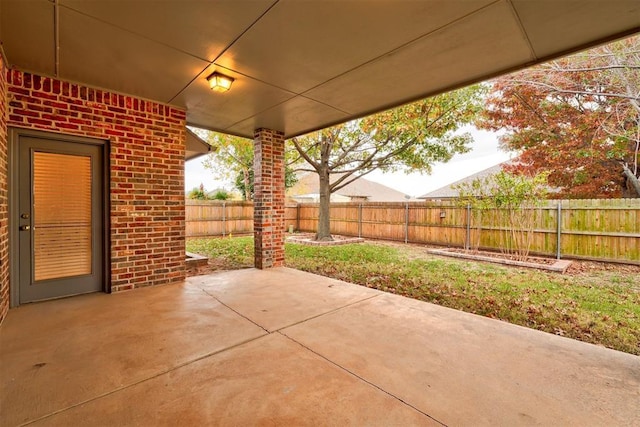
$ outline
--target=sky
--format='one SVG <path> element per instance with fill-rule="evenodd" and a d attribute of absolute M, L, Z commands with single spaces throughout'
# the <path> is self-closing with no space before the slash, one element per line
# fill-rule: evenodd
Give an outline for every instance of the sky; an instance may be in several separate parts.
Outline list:
<path fill-rule="evenodd" d="M 413 197 L 419 196 L 447 185 L 465 177 L 508 160 L 513 154 L 501 151 L 498 146 L 498 134 L 491 132 L 479 130 L 472 127 L 462 129 L 471 133 L 474 139 L 472 150 L 468 153 L 455 155 L 448 163 L 438 163 L 434 165 L 431 175 L 425 175 L 418 173 L 406 174 L 402 172 L 394 173 L 383 173 L 379 171 L 375 171 L 367 175 L 366 179 L 380 183 Z M 203 157 L 186 162 L 185 171 L 185 187 L 186 191 L 203 184 L 206 190 L 213 190 L 218 188 L 233 189 L 231 184 L 215 180 L 211 172 L 202 165 Z"/>

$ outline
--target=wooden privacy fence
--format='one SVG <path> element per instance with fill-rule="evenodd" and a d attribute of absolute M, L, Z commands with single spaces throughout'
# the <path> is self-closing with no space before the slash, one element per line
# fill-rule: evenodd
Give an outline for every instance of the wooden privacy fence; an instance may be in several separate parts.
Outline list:
<path fill-rule="evenodd" d="M 504 213 L 499 210 L 482 211 L 481 215 L 468 208 L 456 206 L 453 202 L 444 202 L 335 203 L 331 205 L 331 233 L 369 238 L 457 247 L 474 246 L 478 243 L 480 248 L 500 250 L 501 234 L 509 230 Z M 532 253 L 564 257 L 626 262 L 640 264 L 640 199 L 608 199 L 604 200 L 546 200 L 541 207 L 534 208 L 535 221 L 531 249 Z M 252 232 L 252 204 L 245 202 L 215 202 L 187 201 L 187 236 L 215 236 L 248 233 Z M 316 232 L 318 213 L 318 204 L 304 204 L 288 205 L 285 210 L 285 226 L 299 231 Z"/>
<path fill-rule="evenodd" d="M 228 201 L 196 200 L 186 199 L 186 237 L 202 237 L 236 235 L 247 234 L 253 233 L 253 203 L 242 201 Z M 286 224 L 295 224 L 297 212 L 296 205 L 285 207 L 285 218 Z"/>

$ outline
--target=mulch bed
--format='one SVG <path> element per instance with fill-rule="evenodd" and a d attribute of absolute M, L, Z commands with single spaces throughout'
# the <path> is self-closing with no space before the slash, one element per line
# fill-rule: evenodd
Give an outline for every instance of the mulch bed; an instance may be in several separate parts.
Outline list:
<path fill-rule="evenodd" d="M 527 262 L 537 264 L 549 265 L 553 265 L 556 261 L 556 259 L 539 257 L 529 256 L 523 259 L 520 257 L 513 254 L 496 252 L 475 250 L 468 250 L 457 248 L 455 249 L 446 249 L 450 252 L 453 252 L 466 254 L 477 255 L 499 259 Z"/>
<path fill-rule="evenodd" d="M 640 265 L 611 262 L 581 260 L 572 258 L 572 262 L 564 274 L 574 276 L 596 273 L 601 271 L 616 272 L 623 274 L 637 274 L 640 278 Z M 399 242 L 379 240 L 371 240 L 367 239 L 367 242 L 373 243 L 377 245 L 389 246 L 402 248 L 407 251 L 408 259 L 421 259 L 425 257 L 424 253 L 424 249 L 444 249 L 444 247 L 435 245 Z M 458 249 L 456 248 L 448 248 L 451 249 Z"/>
<path fill-rule="evenodd" d="M 437 255 L 488 262 L 505 265 L 551 271 L 561 273 L 565 272 L 572 262 L 568 260 L 558 260 L 547 258 L 533 257 L 529 257 L 522 259 L 516 255 L 512 254 L 491 252 L 487 251 L 469 250 L 454 248 L 446 249 L 431 249 L 427 250 L 428 253 Z"/>
<path fill-rule="evenodd" d="M 365 242 L 363 238 L 348 236 L 336 235 L 332 235 L 333 241 L 315 241 L 315 233 L 297 233 L 290 235 L 286 238 L 286 242 L 299 244 L 311 246 L 332 246 L 356 243 L 360 243 Z"/>

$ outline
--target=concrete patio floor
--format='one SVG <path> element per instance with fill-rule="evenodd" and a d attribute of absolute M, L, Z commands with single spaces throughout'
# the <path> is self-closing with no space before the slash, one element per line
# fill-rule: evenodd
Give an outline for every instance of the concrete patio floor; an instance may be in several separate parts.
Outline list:
<path fill-rule="evenodd" d="M 0 330 L 0 425 L 140 425 L 400 425 L 638 425 L 640 421 L 640 357 L 290 269 L 261 270 L 249 269 L 189 278 L 184 284 L 142 289 L 113 295 L 93 294 L 28 305 L 10 311 Z"/>

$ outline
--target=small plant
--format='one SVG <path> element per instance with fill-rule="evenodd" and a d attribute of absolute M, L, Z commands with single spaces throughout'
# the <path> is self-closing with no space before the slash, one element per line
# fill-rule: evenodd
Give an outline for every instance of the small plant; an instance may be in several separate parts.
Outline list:
<path fill-rule="evenodd" d="M 224 189 L 217 189 L 211 199 L 216 200 L 226 200 L 230 199 L 231 195 Z"/>
<path fill-rule="evenodd" d="M 190 199 L 199 200 L 207 200 L 208 198 L 207 194 L 202 183 L 201 183 L 199 187 L 194 187 L 186 196 Z"/>
<path fill-rule="evenodd" d="M 476 226 L 476 250 L 479 247 L 483 213 L 491 212 L 497 224 L 507 224 L 507 227 L 501 227 L 498 231 L 501 249 L 507 253 L 516 255 L 516 259 L 524 260 L 528 257 L 533 237 L 537 209 L 548 194 L 547 185 L 547 173 L 539 174 L 532 177 L 503 171 L 485 178 L 479 178 L 467 184 L 460 184 L 456 188 L 459 192 L 459 205 L 470 205 L 472 209 L 472 221 Z"/>

